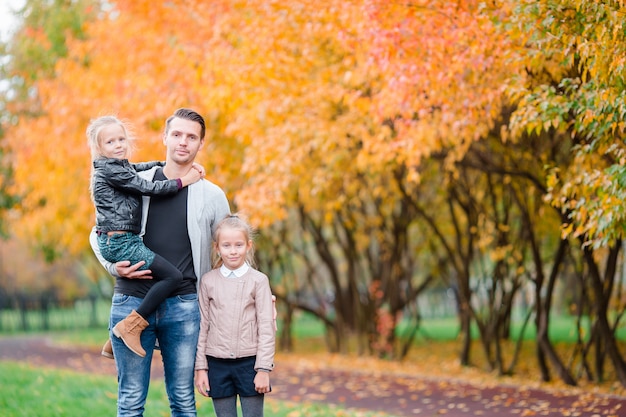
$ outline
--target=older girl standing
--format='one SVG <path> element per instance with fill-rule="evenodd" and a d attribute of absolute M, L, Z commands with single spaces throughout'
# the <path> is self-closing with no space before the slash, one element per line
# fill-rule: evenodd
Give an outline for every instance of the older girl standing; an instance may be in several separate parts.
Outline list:
<path fill-rule="evenodd" d="M 214 269 L 204 275 L 200 281 L 199 298 L 201 321 L 195 369 L 195 385 L 201 395 L 212 397 L 215 411 L 217 417 L 237 417 L 237 394 L 240 398 L 243 417 L 262 417 L 264 394 L 271 391 L 269 372 L 274 368 L 275 338 L 274 307 L 268 277 L 254 268 L 254 255 L 251 226 L 237 215 L 230 215 L 220 222 L 214 234 Z"/>

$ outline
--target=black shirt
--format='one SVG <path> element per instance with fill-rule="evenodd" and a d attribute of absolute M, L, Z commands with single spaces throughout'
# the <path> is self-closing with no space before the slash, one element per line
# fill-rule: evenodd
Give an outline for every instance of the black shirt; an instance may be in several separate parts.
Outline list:
<path fill-rule="evenodd" d="M 151 197 L 148 214 L 145 234 L 143 238 L 146 246 L 167 260 L 179 269 L 183 274 L 183 281 L 177 290 L 170 296 L 196 293 L 196 282 L 197 278 L 194 271 L 192 254 L 187 225 L 187 203 L 188 187 L 185 187 L 175 194 L 166 196 Z M 153 283 L 153 280 L 128 279 L 117 279 L 115 292 L 143 298 Z M 163 180 L 167 179 L 160 168 L 155 173 L 154 180 Z"/>

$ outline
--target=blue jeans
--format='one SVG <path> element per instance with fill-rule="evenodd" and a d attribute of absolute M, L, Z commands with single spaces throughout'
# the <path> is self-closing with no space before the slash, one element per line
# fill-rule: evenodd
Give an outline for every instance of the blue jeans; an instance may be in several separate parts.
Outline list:
<path fill-rule="evenodd" d="M 163 361 L 166 389 L 170 405 L 172 417 L 196 417 L 194 385 L 194 368 L 200 321 L 197 293 L 167 298 L 154 313 L 145 318 L 150 325 L 141 334 L 141 343 L 146 352 L 146 357 L 142 358 L 128 349 L 122 340 L 110 334 L 118 375 L 118 417 L 143 416 L 148 391 L 152 358 L 156 339 L 158 339 Z M 142 298 L 118 294 L 113 294 L 109 326 L 113 327 L 140 305 Z"/>

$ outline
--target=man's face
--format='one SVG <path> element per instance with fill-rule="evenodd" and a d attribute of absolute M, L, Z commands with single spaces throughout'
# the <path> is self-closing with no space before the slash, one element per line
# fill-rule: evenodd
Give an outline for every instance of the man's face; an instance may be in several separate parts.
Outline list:
<path fill-rule="evenodd" d="M 202 146 L 204 141 L 200 137 L 201 127 L 199 123 L 187 119 L 183 119 L 176 117 L 170 123 L 170 127 L 164 137 L 164 142 L 167 148 L 167 160 L 182 165 L 193 162 L 199 150 Z"/>

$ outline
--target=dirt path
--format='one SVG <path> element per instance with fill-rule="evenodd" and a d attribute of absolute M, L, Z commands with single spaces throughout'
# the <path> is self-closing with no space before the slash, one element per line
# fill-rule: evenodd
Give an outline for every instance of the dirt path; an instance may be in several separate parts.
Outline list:
<path fill-rule="evenodd" d="M 626 398 L 583 394 L 577 395 L 523 388 L 502 386 L 486 388 L 456 381 L 407 376 L 383 375 L 362 370 L 353 372 L 289 363 L 279 364 L 272 374 L 273 398 L 301 403 L 318 402 L 329 404 L 340 404 L 349 408 L 386 412 L 398 416 L 439 416 L 458 417 L 477 416 L 512 417 L 535 416 L 621 417 L 626 416 Z M 49 340 L 41 337 L 21 337 L 17 338 L 0 338 L 0 360 L 27 362 L 34 365 L 67 368 L 82 372 L 116 375 L 114 362 L 101 357 L 99 351 L 53 345 Z M 156 353 L 151 374 L 154 379 L 163 377 L 160 355 Z"/>

